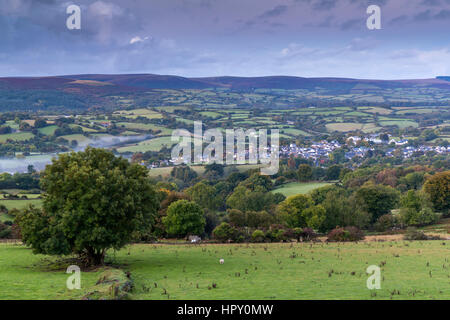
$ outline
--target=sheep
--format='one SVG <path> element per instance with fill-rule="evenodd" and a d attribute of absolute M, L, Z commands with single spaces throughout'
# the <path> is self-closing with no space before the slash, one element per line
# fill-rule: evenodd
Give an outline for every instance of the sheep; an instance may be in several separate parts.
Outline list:
<path fill-rule="evenodd" d="M 221 259 L 219 260 L 220 264 L 224 264 L 224 259 Z"/>

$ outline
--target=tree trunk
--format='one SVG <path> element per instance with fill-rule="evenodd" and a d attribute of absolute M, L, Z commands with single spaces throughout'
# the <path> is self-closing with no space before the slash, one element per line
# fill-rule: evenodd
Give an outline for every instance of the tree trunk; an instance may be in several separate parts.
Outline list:
<path fill-rule="evenodd" d="M 95 266 L 104 265 L 105 251 L 104 249 L 100 250 L 96 250 L 93 248 L 88 248 L 86 253 L 88 265 L 91 266 Z"/>

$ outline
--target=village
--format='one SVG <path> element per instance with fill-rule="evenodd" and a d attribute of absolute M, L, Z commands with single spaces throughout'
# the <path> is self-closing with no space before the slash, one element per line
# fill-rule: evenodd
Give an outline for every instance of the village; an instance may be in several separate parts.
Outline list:
<path fill-rule="evenodd" d="M 313 141 L 307 146 L 298 146 L 294 143 L 279 147 L 279 158 L 297 157 L 313 161 L 316 166 L 320 165 L 331 158 L 334 151 L 341 149 L 345 159 L 349 160 L 363 158 L 370 154 L 374 154 L 377 150 L 381 150 L 385 157 L 400 157 L 404 159 L 410 158 L 416 155 L 423 155 L 429 152 L 434 152 L 437 154 L 446 154 L 450 153 L 450 146 L 442 146 L 422 145 L 414 146 L 410 145 L 408 139 L 395 139 L 388 135 L 389 139 L 385 140 L 381 139 L 379 134 L 373 134 L 366 136 L 351 136 L 347 138 L 345 144 L 339 142 L 335 140 L 331 141 L 324 140 L 318 141 Z M 170 166 L 174 165 L 176 161 L 173 159 L 154 162 L 147 167 L 154 168 Z M 249 151 L 245 150 L 242 154 L 235 154 L 233 158 L 249 159 Z M 211 159 L 204 155 L 201 159 L 203 163 L 209 163 Z M 267 157 L 273 147 L 266 148 L 268 152 Z"/>

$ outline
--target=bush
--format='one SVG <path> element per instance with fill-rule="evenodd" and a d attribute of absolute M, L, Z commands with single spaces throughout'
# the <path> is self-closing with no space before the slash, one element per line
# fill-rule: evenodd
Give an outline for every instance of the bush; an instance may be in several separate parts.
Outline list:
<path fill-rule="evenodd" d="M 206 222 L 204 230 L 204 233 L 209 237 L 211 236 L 214 229 L 216 228 L 220 221 L 220 217 L 214 212 L 206 212 L 204 216 Z"/>
<path fill-rule="evenodd" d="M 252 241 L 255 242 L 263 242 L 265 238 L 264 232 L 260 230 L 255 230 L 252 235 Z"/>
<path fill-rule="evenodd" d="M 440 218 L 440 214 L 436 213 L 429 207 L 423 207 L 420 211 L 413 208 L 402 208 L 400 211 L 400 215 L 403 223 L 408 226 L 420 226 L 432 224 L 437 222 Z"/>
<path fill-rule="evenodd" d="M 11 233 L 11 227 L 5 224 L 1 223 L 0 224 L 0 239 L 4 239 L 9 238 L 9 237 Z"/>
<path fill-rule="evenodd" d="M 340 228 L 342 227 L 337 227 L 331 231 L 328 235 L 327 241 L 334 242 L 358 241 L 364 239 L 364 235 L 362 231 L 357 228 L 358 227 L 348 226 L 350 227 Z"/>
<path fill-rule="evenodd" d="M 288 240 L 289 238 L 286 234 L 286 229 L 284 226 L 280 225 L 271 225 L 265 236 L 266 236 L 267 240 L 271 241 L 272 242 L 279 242 Z"/>
<path fill-rule="evenodd" d="M 404 236 L 404 240 L 427 240 L 429 239 L 427 235 L 422 231 L 415 229 L 417 228 L 411 227 L 409 228 L 408 228 L 406 233 Z"/>
<path fill-rule="evenodd" d="M 277 186 L 279 186 L 285 183 L 286 182 L 286 178 L 283 176 L 278 177 L 275 181 L 274 184 L 275 188 Z"/>
<path fill-rule="evenodd" d="M 317 235 L 314 231 L 313 229 L 309 228 L 303 228 L 303 230 L 301 234 L 302 241 L 309 241 L 317 237 Z"/>
<path fill-rule="evenodd" d="M 299 227 L 292 229 L 292 234 L 294 239 L 295 238 L 299 243 L 302 237 L 303 231 L 303 229 L 301 228 L 297 228 Z"/>
<path fill-rule="evenodd" d="M 234 238 L 237 230 L 234 228 L 229 224 L 225 222 L 223 222 L 213 230 L 213 234 L 214 238 L 222 242 L 224 242 L 235 239 Z"/>
<path fill-rule="evenodd" d="M 386 214 L 378 218 L 378 219 L 374 226 L 377 232 L 384 232 L 390 230 L 392 230 L 396 225 L 396 217 L 391 214 Z"/>

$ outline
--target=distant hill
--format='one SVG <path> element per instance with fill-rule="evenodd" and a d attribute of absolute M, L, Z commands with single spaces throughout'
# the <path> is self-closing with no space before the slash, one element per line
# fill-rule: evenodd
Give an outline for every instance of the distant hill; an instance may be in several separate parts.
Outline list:
<path fill-rule="evenodd" d="M 450 77 L 439 77 L 432 79 L 391 80 L 381 80 L 338 78 L 310 78 L 287 76 L 246 77 L 234 77 L 230 76 L 193 78 L 169 75 L 143 74 L 83 74 L 79 75 L 70 75 L 43 77 L 16 77 L 0 78 L 0 112 L 8 111 L 53 110 L 69 109 L 68 110 L 95 108 L 114 108 L 114 97 L 125 96 L 136 98 L 143 105 L 158 103 L 157 91 L 149 99 L 148 92 L 155 89 L 225 89 L 248 92 L 257 89 L 283 89 L 287 90 L 300 89 L 311 91 L 319 91 L 324 95 L 370 94 L 375 95 L 382 95 L 388 89 L 416 89 L 433 88 L 445 90 L 450 90 Z"/>
<path fill-rule="evenodd" d="M 450 76 L 440 76 L 436 77 L 436 79 L 447 81 L 450 81 Z"/>
<path fill-rule="evenodd" d="M 384 89 L 388 88 L 433 87 L 450 89 L 449 77 L 438 77 L 434 79 L 394 80 L 376 80 L 341 78 L 308 78 L 288 76 L 244 77 L 234 77 L 228 76 L 218 77 L 188 78 L 179 76 L 148 74 L 126 74 L 116 75 L 94 74 L 72 75 L 46 77 L 32 77 L 0 78 L 0 88 L 24 90 L 24 89 L 45 90 L 53 89 L 74 91 L 81 90 L 97 92 L 108 91 L 115 91 L 137 89 L 191 89 L 224 88 L 239 90 L 264 89 L 314 89 L 319 87 L 325 89 L 343 91 L 367 87 Z M 101 82 L 108 86 L 100 86 Z"/>
<path fill-rule="evenodd" d="M 219 77 L 187 78 L 178 76 L 166 75 L 144 74 L 131 74 L 129 75 L 72 75 L 60 77 L 66 79 L 103 81 L 122 86 L 152 89 L 195 89 L 218 88 L 227 88 L 237 90 L 262 89 L 314 89 L 318 87 L 333 90 L 350 90 L 356 86 L 367 85 L 381 89 L 390 88 L 425 87 L 450 88 L 449 84 L 444 79 L 389 80 L 374 80 L 342 78 L 310 78 L 287 76 L 243 77 L 237 77 L 227 76 Z"/>

